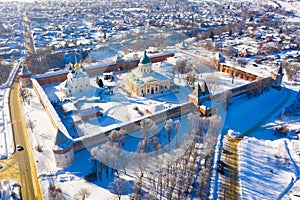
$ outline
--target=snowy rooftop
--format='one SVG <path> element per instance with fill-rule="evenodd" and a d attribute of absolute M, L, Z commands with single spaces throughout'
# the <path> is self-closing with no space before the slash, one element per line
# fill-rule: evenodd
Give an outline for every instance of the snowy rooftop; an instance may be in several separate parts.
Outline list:
<path fill-rule="evenodd" d="M 245 67 L 241 67 L 238 65 L 234 63 L 229 61 L 225 61 L 225 64 L 232 67 L 248 73 L 251 74 L 255 75 L 259 77 L 266 77 L 270 76 L 271 70 L 272 69 L 270 66 L 262 65 L 258 65 L 261 67 L 255 67 L 250 64 L 246 65 Z"/>
<path fill-rule="evenodd" d="M 66 70 L 58 70 L 60 71 L 49 72 L 42 74 L 32 76 L 32 78 L 37 79 L 42 78 L 49 77 L 62 74 L 66 74 L 70 71 Z"/>
<path fill-rule="evenodd" d="M 159 73 L 155 72 L 151 73 L 153 74 L 147 76 L 141 77 L 138 79 L 140 84 L 145 83 L 147 83 L 153 81 L 159 80 L 162 81 L 169 80 L 169 78 Z"/>

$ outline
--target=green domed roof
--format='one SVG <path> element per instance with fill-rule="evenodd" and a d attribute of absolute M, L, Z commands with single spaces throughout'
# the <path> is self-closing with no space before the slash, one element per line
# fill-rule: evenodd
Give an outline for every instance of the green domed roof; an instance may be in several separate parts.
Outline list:
<path fill-rule="evenodd" d="M 140 62 L 142 64 L 148 64 L 152 63 L 150 58 L 147 56 L 146 51 L 144 51 L 144 55 L 141 57 Z"/>

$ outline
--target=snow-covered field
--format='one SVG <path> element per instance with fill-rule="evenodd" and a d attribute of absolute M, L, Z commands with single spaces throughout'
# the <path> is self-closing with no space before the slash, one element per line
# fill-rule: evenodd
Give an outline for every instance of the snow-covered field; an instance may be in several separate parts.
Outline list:
<path fill-rule="evenodd" d="M 226 114 L 225 127 L 227 129 L 231 129 L 235 131 L 243 133 L 249 129 L 270 112 L 272 111 L 274 107 L 278 104 L 285 98 L 287 94 L 287 90 L 283 89 L 279 91 L 270 88 L 270 91 L 266 91 L 258 97 L 253 97 L 249 100 L 247 96 L 245 95 L 240 96 L 233 99 L 233 104 L 229 108 Z"/>
<path fill-rule="evenodd" d="M 225 124 L 226 129 L 231 129 L 243 133 L 253 127 L 260 120 L 266 116 L 270 117 L 261 127 L 257 127 L 256 131 L 243 138 L 238 147 L 239 155 L 239 172 L 241 196 L 242 199 L 283 199 L 281 198 L 289 199 L 294 191 L 300 191 L 299 185 L 292 188 L 299 178 L 299 169 L 300 165 L 299 148 L 300 142 L 295 135 L 291 134 L 286 137 L 274 135 L 274 129 L 281 125 L 287 125 L 288 128 L 294 130 L 300 127 L 299 118 L 291 118 L 283 120 L 278 119 L 284 107 L 288 106 L 298 94 L 299 87 L 283 89 L 281 91 L 273 90 L 268 91 L 257 97 L 252 97 L 249 101 L 246 95 L 234 98 L 234 102 L 227 112 Z M 275 107 L 288 95 L 288 89 L 290 94 L 288 102 L 283 106 L 279 108 Z M 267 115 L 272 112 L 274 108 L 277 108 L 272 115 Z"/>
<path fill-rule="evenodd" d="M 300 141 L 277 137 L 274 136 L 274 131 L 262 130 L 264 131 L 258 131 L 243 139 L 239 146 L 241 191 L 242 199 L 281 199 L 280 194 L 285 192 L 285 188 L 294 180 L 299 176 L 298 168 L 300 165 L 299 155 L 294 156 L 294 146 L 300 146 Z"/>

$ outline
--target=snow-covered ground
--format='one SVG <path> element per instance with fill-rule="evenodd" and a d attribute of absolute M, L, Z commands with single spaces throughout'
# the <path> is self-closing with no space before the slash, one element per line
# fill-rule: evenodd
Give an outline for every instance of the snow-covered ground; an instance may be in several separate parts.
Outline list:
<path fill-rule="evenodd" d="M 294 17 L 291 16 L 288 18 L 287 19 L 288 22 L 299 22 L 300 16 L 300 2 L 295 0 L 296 1 L 288 1 L 282 0 L 270 1 L 272 0 L 265 1 L 255 0 L 255 2 L 263 4 L 273 5 L 271 6 L 278 7 L 280 5 L 283 9 L 284 10 L 288 11 L 292 11 L 294 12 L 296 16 Z"/>
<path fill-rule="evenodd" d="M 9 100 L 10 87 L 17 72 L 19 68 L 20 64 L 20 62 L 15 62 L 12 67 L 13 67 L 9 77 L 8 78 L 6 82 L 2 85 L 0 85 L 0 159 L 6 158 L 14 152 L 13 138 L 12 131 L 10 115 L 9 106 L 8 100 Z"/>
<path fill-rule="evenodd" d="M 294 163 L 297 163 L 294 150 L 299 142 L 288 138 L 279 138 L 274 136 L 270 128 L 274 126 L 271 122 L 280 114 L 281 109 L 278 109 L 265 126 L 259 128 L 257 132 L 248 136 L 241 142 L 239 147 L 240 157 L 240 167 L 241 189 L 243 199 L 255 199 L 257 196 L 275 198 L 289 186 L 291 181 L 296 180 Z M 37 126 L 33 129 L 33 133 L 30 133 L 40 178 L 44 193 L 46 194 L 49 183 L 53 181 L 56 185 L 61 188 L 66 196 L 72 198 L 80 188 L 86 188 L 92 193 L 88 199 L 94 199 L 100 196 L 104 199 L 110 199 L 114 197 L 109 188 L 109 184 L 112 180 L 112 176 L 108 178 L 104 177 L 102 181 L 98 180 L 92 183 L 87 182 L 82 178 L 91 171 L 90 152 L 86 150 L 75 154 L 75 161 L 71 166 L 61 171 L 55 167 L 51 148 L 52 148 L 55 131 L 54 132 L 50 121 L 34 93 L 29 107 L 27 104 L 24 108 L 26 118 L 34 121 Z M 256 124 L 256 122 L 272 111 L 272 109 L 288 95 L 288 89 L 283 89 L 279 91 L 272 89 L 266 91 L 258 97 L 253 97 L 249 100 L 245 95 L 234 98 L 234 103 L 229 107 L 225 124 L 225 128 L 230 128 L 236 131 L 244 132 Z M 135 150 L 138 142 L 137 136 L 133 138 L 128 138 L 127 150 Z M 145 104 L 142 100 L 136 97 L 125 100 L 138 105 Z M 227 88 L 231 87 L 231 77 L 221 77 L 221 81 L 225 79 L 224 87 Z M 290 101 L 286 105 L 297 95 L 297 86 L 292 86 Z M 34 148 L 38 144 L 43 147 L 43 152 L 39 152 Z M 163 97 L 152 97 L 150 101 L 162 101 Z M 185 85 L 183 79 L 177 77 L 177 84 Z M 48 94 L 51 97 L 49 90 L 53 90 L 53 84 L 51 89 L 47 90 L 48 86 L 44 87 Z M 242 80 L 239 80 L 241 85 L 246 82 Z M 286 162 L 286 156 L 290 160 Z M 174 100 L 170 97 L 169 101 Z M 127 180 L 129 177 L 123 177 Z M 293 190 L 297 190 L 296 186 Z M 272 192 L 273 190 L 278 192 Z"/>
<path fill-rule="evenodd" d="M 90 80 L 91 86 L 91 90 L 80 94 L 80 97 L 77 97 L 73 103 L 69 101 L 65 102 L 63 106 L 73 107 L 74 111 L 67 115 L 69 119 L 64 122 L 72 120 L 76 125 L 76 132 L 71 133 L 71 124 L 64 124 L 69 128 L 70 134 L 74 137 L 76 137 L 89 134 L 89 135 L 107 131 L 116 126 L 116 124 L 125 123 L 146 115 L 147 115 L 147 111 L 153 112 L 158 111 L 157 108 L 162 109 L 178 105 L 188 101 L 188 95 L 192 92 L 191 88 L 187 87 L 183 76 L 175 76 L 174 82 L 178 87 L 170 91 L 145 97 L 129 96 L 119 88 L 123 85 L 126 85 L 126 73 L 118 76 L 119 78 L 115 88 L 112 90 L 114 91 L 113 95 L 106 95 L 104 89 L 97 88 L 96 77 L 92 77 Z M 206 80 L 211 93 L 223 91 L 249 82 L 239 78 L 235 78 L 232 85 L 232 78 L 227 74 L 219 72 L 210 73 L 202 73 L 198 78 L 198 81 Z M 78 104 L 81 110 L 93 107 L 99 107 L 103 115 L 102 117 L 89 119 L 90 120 L 83 121 L 79 119 L 76 108 L 69 104 L 73 104 L 78 100 Z M 59 84 L 55 84 L 47 85 L 43 87 L 51 102 L 55 102 L 62 99 L 59 89 Z M 112 83 L 104 81 L 104 85 Z M 57 112 L 61 112 L 59 110 L 57 106 Z M 99 99 L 101 95 L 102 100 Z M 61 113 L 62 118 L 63 113 Z"/>
<path fill-rule="evenodd" d="M 270 88 L 270 91 L 266 91 L 258 97 L 252 97 L 250 100 L 246 95 L 242 95 L 233 99 L 233 104 L 229 108 L 226 113 L 225 128 L 227 129 L 231 129 L 235 131 L 243 133 L 249 129 L 253 126 L 266 115 L 273 110 L 274 107 L 278 104 L 285 98 L 287 94 L 287 90 L 283 89 L 279 91 Z"/>
<path fill-rule="evenodd" d="M 21 196 L 20 195 L 21 189 L 19 184 L 12 180 L 1 180 L 0 183 L 0 195 L 1 199 L 5 200 L 8 199 L 12 199 L 12 198 L 16 199 L 20 199 Z"/>
<path fill-rule="evenodd" d="M 113 36 L 113 41 L 118 41 L 113 43 L 108 43 L 107 47 L 102 44 L 89 54 L 96 62 L 106 63 L 114 61 L 117 55 L 124 55 L 130 53 L 136 54 L 135 52 L 138 50 L 146 50 L 156 49 L 162 45 L 165 50 L 167 47 L 171 47 L 173 50 L 175 45 L 187 39 L 187 36 L 181 33 L 174 31 L 169 30 L 165 32 L 163 30 L 151 27 L 144 30 L 144 28 L 139 29 L 139 28 L 133 30 L 123 31 Z"/>
<path fill-rule="evenodd" d="M 56 167 L 52 150 L 56 133 L 47 115 L 34 92 L 33 89 L 28 89 L 32 94 L 30 101 L 30 105 L 23 103 L 23 109 L 26 120 L 31 120 L 34 124 L 33 130 L 28 129 L 30 136 L 31 143 L 35 158 L 38 170 L 38 174 L 43 190 L 44 198 L 47 199 L 47 191 L 50 183 L 54 183 L 57 187 L 61 188 L 64 194 L 67 199 L 72 199 L 77 192 L 82 188 L 87 188 L 91 193 L 88 199 L 107 199 L 111 199 L 115 196 L 111 191 L 109 184 L 113 179 L 112 175 L 107 178 L 104 174 L 102 181 L 98 180 L 93 182 L 86 182 L 83 177 L 90 173 L 92 165 L 90 158 L 91 156 L 90 149 L 79 152 L 75 154 L 75 159 L 71 166 L 62 170 Z M 126 143 L 123 150 L 130 152 L 136 150 L 141 139 L 141 132 L 139 131 L 125 137 Z M 166 145 L 166 137 L 165 130 L 162 123 L 158 125 L 158 131 L 160 132 L 162 145 Z M 187 131 L 187 126 L 181 126 L 179 130 L 180 130 L 182 137 Z M 182 122 L 182 124 L 188 124 L 186 115 L 179 118 Z M 37 145 L 38 146 L 42 147 L 42 151 L 38 151 Z M 128 180 L 133 179 L 127 176 L 123 178 Z M 171 137 L 175 137 L 172 133 Z M 128 181 L 132 184 L 132 182 Z"/>
<path fill-rule="evenodd" d="M 299 169 L 300 165 L 299 148 L 300 142 L 295 135 L 290 134 L 286 137 L 274 135 L 274 129 L 281 125 L 287 125 L 288 128 L 294 130 L 300 127 L 299 117 L 279 119 L 282 109 L 288 106 L 298 94 L 299 86 L 290 86 L 279 91 L 271 89 L 265 92 L 258 97 L 252 97 L 249 101 L 246 95 L 234 98 L 234 102 L 229 108 L 226 115 L 225 129 L 232 129 L 238 132 L 243 133 L 253 127 L 260 120 L 267 116 L 267 120 L 251 134 L 243 138 L 238 147 L 239 157 L 239 171 L 241 199 L 280 199 L 282 198 L 289 199 L 295 191 L 300 191 L 299 185 L 297 181 L 299 178 Z M 286 98 L 290 93 L 290 98 L 281 108 L 276 106 Z"/>

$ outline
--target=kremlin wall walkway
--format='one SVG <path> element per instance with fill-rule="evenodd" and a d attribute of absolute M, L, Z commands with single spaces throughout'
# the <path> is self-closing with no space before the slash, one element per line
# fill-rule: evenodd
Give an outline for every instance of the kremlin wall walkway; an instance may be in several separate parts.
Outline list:
<path fill-rule="evenodd" d="M 240 193 L 239 176 L 239 163 L 238 146 L 239 142 L 243 139 L 243 137 L 248 135 L 254 132 L 258 129 L 272 116 L 288 101 L 291 96 L 290 92 L 287 88 L 287 92 L 285 98 L 278 104 L 268 113 L 259 121 L 253 126 L 242 134 L 241 138 L 232 138 L 227 135 L 224 138 L 224 143 L 223 150 L 221 154 L 221 160 L 226 164 L 225 169 L 225 175 L 219 177 L 220 181 L 219 180 L 218 195 L 218 199 L 230 200 L 234 200 L 241 199 Z"/>

